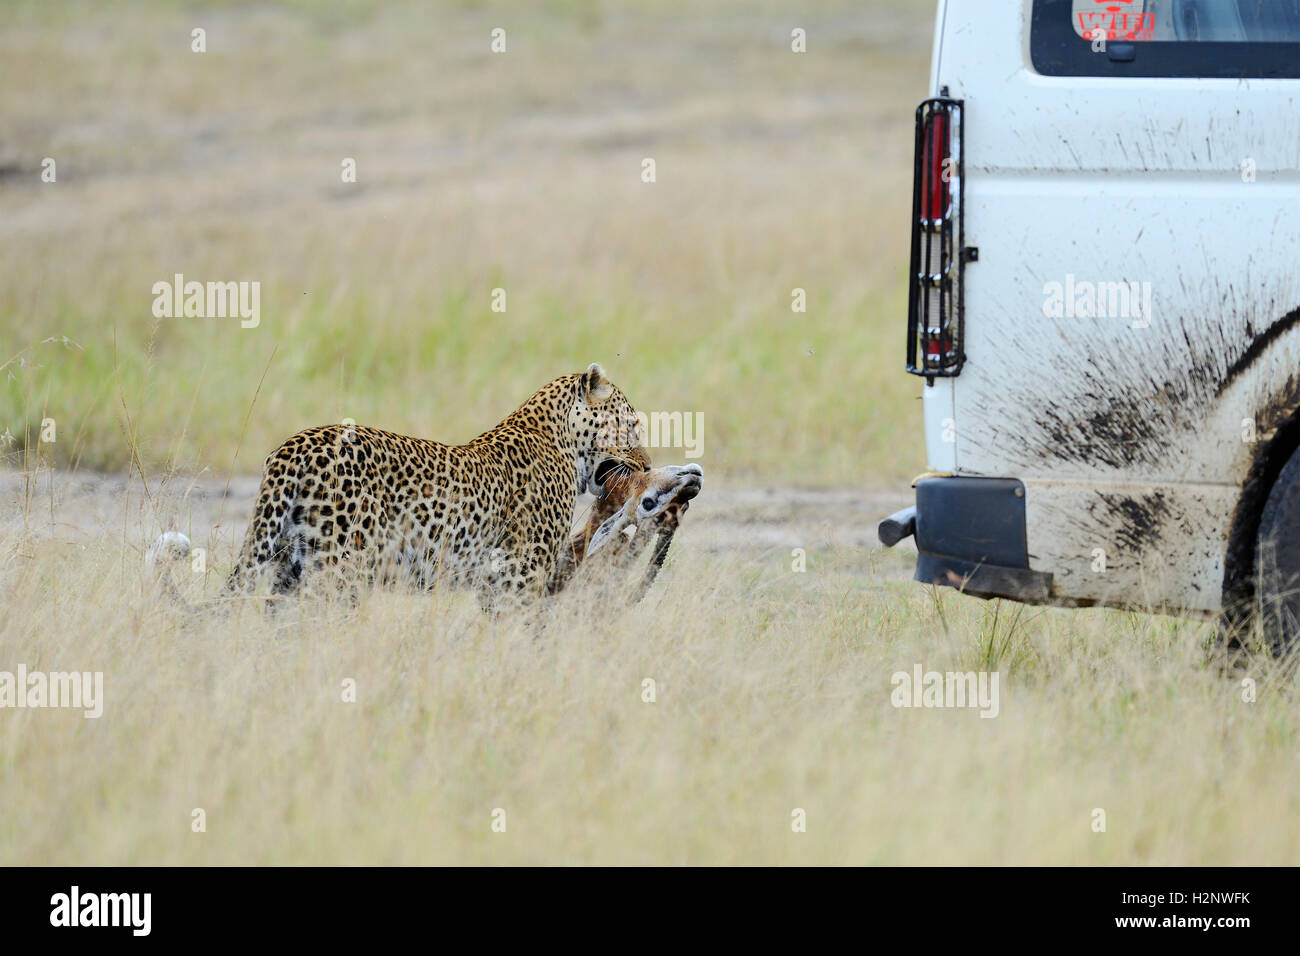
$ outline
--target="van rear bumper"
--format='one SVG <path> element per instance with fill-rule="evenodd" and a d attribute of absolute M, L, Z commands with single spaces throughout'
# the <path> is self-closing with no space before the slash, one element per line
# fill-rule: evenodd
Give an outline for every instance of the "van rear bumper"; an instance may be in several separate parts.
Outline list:
<path fill-rule="evenodd" d="M 916 482 L 916 506 L 882 520 L 878 528 L 879 539 L 889 547 L 911 533 L 915 536 L 918 556 L 914 579 L 926 583 L 955 587 L 969 594 L 986 598 L 1003 597 L 1037 605 L 1050 602 L 1052 575 L 1029 568 L 1027 547 L 1024 484 L 1015 478 L 929 477 Z"/>

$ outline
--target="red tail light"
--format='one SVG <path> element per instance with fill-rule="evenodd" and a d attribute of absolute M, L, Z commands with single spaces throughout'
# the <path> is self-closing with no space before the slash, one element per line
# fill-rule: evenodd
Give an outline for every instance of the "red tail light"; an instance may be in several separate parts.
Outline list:
<path fill-rule="evenodd" d="M 948 122 L 947 114 L 942 112 L 931 112 L 925 120 L 924 141 L 925 155 L 923 171 L 927 179 L 925 186 L 926 199 L 925 218 L 933 222 L 942 219 L 950 206 L 948 191 L 948 183 L 944 183 L 945 160 L 947 160 Z"/>
<path fill-rule="evenodd" d="M 929 378 L 958 375 L 964 360 L 962 281 L 964 262 L 974 257 L 963 248 L 962 221 L 963 170 L 961 144 L 963 117 L 963 101 L 939 98 L 924 101 L 917 110 L 908 328 L 908 371 Z"/>

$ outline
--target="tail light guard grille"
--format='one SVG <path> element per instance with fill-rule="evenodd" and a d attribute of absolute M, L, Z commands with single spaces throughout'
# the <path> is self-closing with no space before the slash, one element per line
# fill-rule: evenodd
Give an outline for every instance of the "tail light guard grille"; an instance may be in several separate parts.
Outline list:
<path fill-rule="evenodd" d="M 963 276 L 965 263 L 977 259 L 977 249 L 963 247 L 963 192 L 964 176 L 963 151 L 964 102 L 943 96 L 925 100 L 917 107 L 911 233 L 908 320 L 907 372 L 925 376 L 932 385 L 935 377 L 950 377 L 958 375 L 965 361 Z"/>

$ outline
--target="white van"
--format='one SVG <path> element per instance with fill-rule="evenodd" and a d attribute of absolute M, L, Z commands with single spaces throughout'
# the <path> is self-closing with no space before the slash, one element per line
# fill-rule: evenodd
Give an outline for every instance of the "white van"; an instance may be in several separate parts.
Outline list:
<path fill-rule="evenodd" d="M 1034 603 L 1130 607 L 1241 620 L 1243 611 L 1261 608 L 1272 640 L 1295 635 L 1300 614 L 1300 267 L 1300 0 L 950 0 L 939 2 L 929 98 L 918 107 L 907 345 L 907 371 L 922 377 L 928 473 L 916 482 L 916 506 L 882 521 L 879 536 L 887 546 L 915 534 L 918 580 Z"/>

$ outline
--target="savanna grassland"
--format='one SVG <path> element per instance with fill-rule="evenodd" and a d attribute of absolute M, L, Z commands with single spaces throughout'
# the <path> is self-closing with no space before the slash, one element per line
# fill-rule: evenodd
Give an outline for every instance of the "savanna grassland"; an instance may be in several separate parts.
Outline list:
<path fill-rule="evenodd" d="M 103 671 L 104 712 L 0 709 L 0 863 L 1063 863 L 1291 863 L 1300 857 L 1300 691 L 1268 658 L 1247 656 L 1224 668 L 1208 624 L 1130 613 L 1021 608 L 912 584 L 909 552 L 875 546 L 872 522 L 907 500 L 907 481 L 924 467 L 917 384 L 901 372 L 913 106 L 925 94 L 933 10 L 930 2 L 664 3 L 14 3 L 0 14 L 0 434 L 8 433 L 0 479 L 0 670 Z M 530 614 L 487 617 L 467 594 L 366 593 L 356 605 L 302 601 L 267 614 L 256 601 L 190 614 L 143 571 L 144 549 L 162 529 L 180 528 L 205 550 L 203 567 L 177 569 L 186 601 L 210 601 L 234 557 L 263 455 L 294 430 L 343 418 L 444 440 L 464 441 L 496 422 L 543 382 L 598 360 L 641 409 L 702 413 L 705 484 L 649 597 L 627 607 L 592 574 Z M 892 707 L 891 675 L 924 669 L 998 672 L 999 712 Z M 153 282 L 186 279 L 261 282 L 261 320 L 154 317 Z M 807 29 L 808 53 L 790 53 L 791 28 Z M 208 53 L 189 51 L 193 27 L 206 29 Z M 494 27 L 507 30 L 507 53 L 489 52 Z M 358 182 L 340 182 L 342 159 L 356 159 Z M 44 158 L 57 160 L 57 183 L 40 181 Z M 792 289 L 806 290 L 807 313 L 791 312 Z"/>
<path fill-rule="evenodd" d="M 734 474 L 811 485 L 912 477 L 925 463 L 914 438 L 916 385 L 899 374 L 913 103 L 925 93 L 930 4 L 812 5 L 801 15 L 816 53 L 791 54 L 788 16 L 748 3 L 546 4 L 401 4 L 210 5 L 33 4 L 10 13 L 0 44 L 8 78 L 0 94 L 0 363 L 24 349 L 34 368 L 4 383 L 5 427 L 27 444 L 45 416 L 66 422 L 55 461 L 104 471 L 127 467 L 129 432 L 145 464 L 257 469 L 265 449 L 297 429 L 345 417 L 411 433 L 465 441 L 498 420 L 544 381 L 599 360 L 642 408 L 704 412 L 709 462 Z M 262 321 L 154 318 L 151 286 L 178 273 L 196 281 L 259 280 Z M 203 20 L 209 52 L 191 53 L 190 29 Z M 490 30 L 507 27 L 507 53 L 489 52 Z M 40 182 L 43 157 L 56 159 L 58 184 Z M 342 159 L 356 159 L 357 183 L 341 183 Z M 807 312 L 791 312 L 793 288 L 806 290 Z M 641 182 L 643 158 L 656 160 L 656 183 Z M 264 370 L 270 384 L 243 425 Z M 494 288 L 506 290 L 506 312 L 492 312 Z"/>

